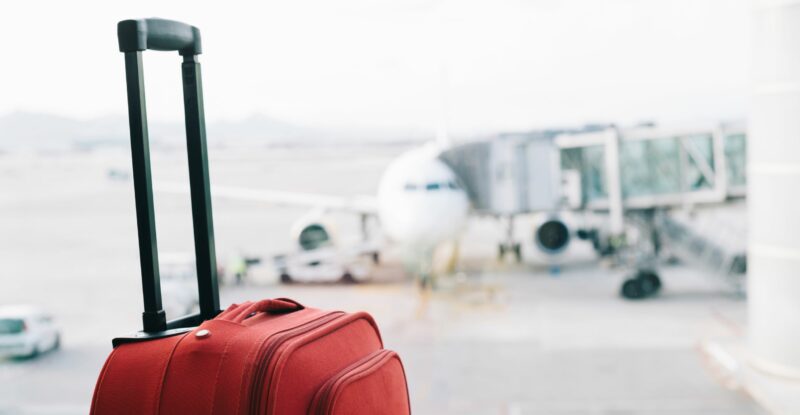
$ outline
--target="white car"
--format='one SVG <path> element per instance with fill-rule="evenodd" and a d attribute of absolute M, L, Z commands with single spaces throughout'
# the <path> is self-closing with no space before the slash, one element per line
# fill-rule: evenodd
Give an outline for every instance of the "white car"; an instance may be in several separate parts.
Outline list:
<path fill-rule="evenodd" d="M 0 357 L 33 357 L 37 355 L 60 347 L 60 334 L 50 315 L 35 307 L 29 306 L 6 306 L 0 308 Z"/>

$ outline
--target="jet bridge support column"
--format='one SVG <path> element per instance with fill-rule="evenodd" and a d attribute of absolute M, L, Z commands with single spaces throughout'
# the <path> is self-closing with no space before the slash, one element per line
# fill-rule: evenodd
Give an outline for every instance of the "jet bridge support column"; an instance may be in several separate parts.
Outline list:
<path fill-rule="evenodd" d="M 752 99 L 749 120 L 748 159 L 748 204 L 749 208 L 748 265 L 748 338 L 754 366 L 764 371 L 785 377 L 800 378 L 800 191 L 800 85 L 800 0 L 753 0 L 753 36 Z"/>
<path fill-rule="evenodd" d="M 615 127 L 606 133 L 605 142 L 605 167 L 607 178 L 607 187 L 609 207 L 609 226 L 611 234 L 618 237 L 623 231 L 623 214 L 624 216 L 621 183 L 619 154 L 619 133 Z"/>

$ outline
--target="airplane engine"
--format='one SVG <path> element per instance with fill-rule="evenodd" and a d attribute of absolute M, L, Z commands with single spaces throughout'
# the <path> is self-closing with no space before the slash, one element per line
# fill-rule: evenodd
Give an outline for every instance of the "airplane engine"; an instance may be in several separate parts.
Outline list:
<path fill-rule="evenodd" d="M 330 234 L 326 228 L 321 223 L 312 223 L 305 226 L 298 234 L 298 243 L 303 250 L 313 250 L 330 244 L 331 238 Z"/>
<path fill-rule="evenodd" d="M 561 252 L 568 246 L 570 239 L 570 231 L 567 225 L 560 218 L 554 217 L 550 217 L 540 224 L 534 231 L 534 240 L 538 248 L 542 251 L 548 254 L 555 254 Z"/>
<path fill-rule="evenodd" d="M 338 236 L 336 223 L 328 214 L 313 211 L 294 223 L 291 230 L 292 239 L 296 244 L 295 251 L 284 255 L 275 256 L 274 263 L 282 283 L 293 283 L 297 282 L 318 283 L 354 283 L 369 279 L 372 262 L 377 262 L 377 253 L 373 251 L 366 251 L 347 245 L 347 239 L 343 242 Z"/>
<path fill-rule="evenodd" d="M 297 247 L 302 251 L 313 251 L 324 247 L 328 247 L 334 244 L 335 240 L 334 226 L 322 216 L 318 215 L 309 215 L 295 222 L 292 228 L 292 235 L 297 244 Z"/>

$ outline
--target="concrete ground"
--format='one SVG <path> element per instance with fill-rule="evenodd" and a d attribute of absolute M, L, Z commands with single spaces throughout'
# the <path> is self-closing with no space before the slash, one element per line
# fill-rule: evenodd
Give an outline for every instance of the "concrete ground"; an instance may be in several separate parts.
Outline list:
<path fill-rule="evenodd" d="M 465 276 L 428 296 L 421 296 L 412 283 L 398 282 L 353 286 L 253 286 L 227 287 L 223 292 L 223 303 L 282 295 L 316 307 L 370 311 L 380 324 L 386 346 L 401 353 L 408 373 L 414 413 L 422 414 L 761 414 L 748 397 L 723 387 L 706 366 L 697 345 L 705 337 L 734 331 L 743 314 L 742 300 L 713 292 L 696 281 L 697 275 L 680 268 L 665 270 L 665 291 L 661 297 L 641 302 L 628 302 L 615 297 L 616 278 L 587 265 L 572 268 L 566 267 L 557 277 L 537 269 L 512 269 Z M 109 344 L 66 344 L 63 350 L 32 361 L 11 361 L 0 365 L 0 413 L 59 414 L 84 413 L 97 374 Z"/>
<path fill-rule="evenodd" d="M 633 304 L 616 298 L 616 279 L 590 267 L 564 270 L 558 277 L 526 269 L 476 275 L 455 286 L 433 294 L 426 302 L 408 285 L 371 286 L 333 289 L 291 288 L 286 294 L 316 305 L 335 307 L 343 305 L 370 310 L 376 316 L 384 333 L 386 346 L 400 351 L 407 367 L 415 413 L 438 414 L 732 414 L 761 413 L 747 397 L 721 387 L 705 366 L 703 356 L 697 351 L 700 338 L 735 329 L 726 325 L 742 316 L 742 301 L 702 290 L 681 268 L 665 273 L 669 286 L 661 298 Z"/>

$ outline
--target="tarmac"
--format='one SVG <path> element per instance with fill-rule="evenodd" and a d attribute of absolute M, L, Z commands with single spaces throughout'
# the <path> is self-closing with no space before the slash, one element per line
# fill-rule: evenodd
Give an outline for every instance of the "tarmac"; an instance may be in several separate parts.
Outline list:
<path fill-rule="evenodd" d="M 281 295 L 321 308 L 370 311 L 381 326 L 385 346 L 399 352 L 406 366 L 414 412 L 420 414 L 753 414 L 762 413 L 745 394 L 725 388 L 699 350 L 702 339 L 735 331 L 743 313 L 743 301 L 700 286 L 686 270 L 677 268 L 664 271 L 666 289 L 660 297 L 633 303 L 616 297 L 616 279 L 588 266 L 565 268 L 558 276 L 518 269 L 464 276 L 452 285 L 435 291 L 425 299 L 411 282 L 397 282 L 350 286 L 230 286 L 223 290 L 223 303 Z M 62 414 L 85 413 L 96 376 L 111 344 L 67 344 L 61 350 L 31 361 L 8 361 L 0 366 L 0 414 Z"/>

